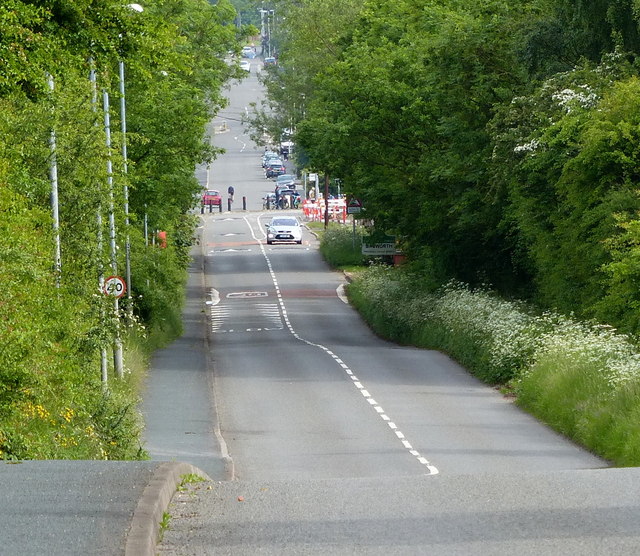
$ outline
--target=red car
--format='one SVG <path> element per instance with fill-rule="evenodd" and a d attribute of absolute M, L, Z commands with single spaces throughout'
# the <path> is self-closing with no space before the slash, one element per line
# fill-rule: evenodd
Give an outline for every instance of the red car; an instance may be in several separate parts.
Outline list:
<path fill-rule="evenodd" d="M 205 206 L 211 206 L 209 205 L 217 206 L 221 206 L 222 202 L 222 199 L 218 190 L 207 190 L 203 193 L 202 200 L 202 204 Z"/>

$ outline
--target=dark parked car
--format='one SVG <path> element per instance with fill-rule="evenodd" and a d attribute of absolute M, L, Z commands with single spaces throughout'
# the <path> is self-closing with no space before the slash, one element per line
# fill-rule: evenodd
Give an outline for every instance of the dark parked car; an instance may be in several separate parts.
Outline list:
<path fill-rule="evenodd" d="M 286 169 L 283 163 L 279 159 L 274 161 L 270 161 L 265 168 L 265 176 L 268 178 L 273 178 L 286 173 Z"/>
<path fill-rule="evenodd" d="M 296 180 L 294 175 L 290 174 L 283 174 L 276 177 L 276 187 L 286 187 L 295 188 L 295 182 Z"/>
<path fill-rule="evenodd" d="M 265 168 L 269 161 L 277 160 L 281 161 L 282 160 L 279 154 L 275 152 L 271 151 L 265 151 L 265 152 L 262 157 L 262 167 Z"/>

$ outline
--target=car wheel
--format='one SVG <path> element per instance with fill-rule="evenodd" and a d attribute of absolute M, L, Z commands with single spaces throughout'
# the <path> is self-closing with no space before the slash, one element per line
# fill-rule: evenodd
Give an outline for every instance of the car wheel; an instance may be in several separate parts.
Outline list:
<path fill-rule="evenodd" d="M 302 245 L 302 240 L 298 240 L 296 243 L 300 245 L 301 243 Z"/>
<path fill-rule="evenodd" d="M 267 245 L 272 245 L 273 242 L 268 240 L 267 241 Z"/>

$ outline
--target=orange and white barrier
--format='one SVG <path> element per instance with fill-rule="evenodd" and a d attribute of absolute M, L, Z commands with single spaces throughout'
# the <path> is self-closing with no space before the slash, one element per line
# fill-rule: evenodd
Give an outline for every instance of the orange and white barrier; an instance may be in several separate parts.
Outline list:
<path fill-rule="evenodd" d="M 323 198 L 316 200 L 306 200 L 302 202 L 302 207 L 304 218 L 308 221 L 324 221 L 325 215 L 325 207 L 328 209 L 329 219 L 333 221 L 345 223 L 347 216 L 347 209 L 345 199 L 329 199 L 328 203 L 326 206 Z"/>

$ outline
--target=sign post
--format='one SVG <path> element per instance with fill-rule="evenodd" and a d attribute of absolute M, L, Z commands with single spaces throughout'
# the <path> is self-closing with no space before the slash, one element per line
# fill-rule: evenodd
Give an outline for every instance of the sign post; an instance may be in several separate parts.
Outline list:
<path fill-rule="evenodd" d="M 112 275 L 105 279 L 103 290 L 104 294 L 110 296 L 118 298 L 122 297 L 126 291 L 126 283 L 124 279 L 120 276 Z"/>
<path fill-rule="evenodd" d="M 360 200 L 355 198 L 351 198 L 348 203 L 347 208 L 347 214 L 359 214 L 362 210 L 362 204 Z"/>
<path fill-rule="evenodd" d="M 362 210 L 362 204 L 360 200 L 356 198 L 350 198 L 347 204 L 347 214 L 359 214 Z M 355 252 L 356 225 L 355 218 L 352 218 L 353 229 L 352 236 L 352 246 Z"/>

